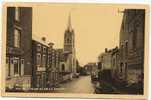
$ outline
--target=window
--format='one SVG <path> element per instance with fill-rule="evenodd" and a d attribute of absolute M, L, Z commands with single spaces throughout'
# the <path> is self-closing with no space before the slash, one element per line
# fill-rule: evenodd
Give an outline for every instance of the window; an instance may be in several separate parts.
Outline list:
<path fill-rule="evenodd" d="M 43 52 L 46 52 L 46 47 L 43 47 Z"/>
<path fill-rule="evenodd" d="M 20 71 L 20 75 L 24 75 L 24 59 L 21 59 L 21 64 Z"/>
<path fill-rule="evenodd" d="M 41 45 L 39 44 L 37 44 L 37 51 L 41 51 Z"/>
<path fill-rule="evenodd" d="M 11 61 L 11 64 L 13 64 L 13 59 L 9 60 Z"/>
<path fill-rule="evenodd" d="M 41 65 L 41 55 L 39 54 L 37 54 L 37 62 L 36 60 L 37 64 L 37 65 Z"/>
<path fill-rule="evenodd" d="M 126 42 L 125 45 L 125 55 L 127 58 L 128 52 L 128 42 Z"/>
<path fill-rule="evenodd" d="M 10 76 L 10 68 L 9 59 L 10 58 L 6 57 L 6 65 L 7 69 L 6 67 L 7 72 L 7 76 Z"/>
<path fill-rule="evenodd" d="M 21 64 L 24 64 L 24 59 L 21 59 Z"/>
<path fill-rule="evenodd" d="M 36 87 L 39 88 L 40 86 L 40 76 L 37 76 L 37 82 Z"/>
<path fill-rule="evenodd" d="M 65 71 L 65 67 L 63 63 L 62 66 L 62 71 Z"/>
<path fill-rule="evenodd" d="M 19 74 L 19 59 L 17 58 L 15 58 L 13 62 L 14 62 L 14 74 Z"/>
<path fill-rule="evenodd" d="M 136 48 L 137 38 L 137 27 L 138 26 L 134 25 L 133 36 L 133 41 L 132 39 L 133 43 L 133 49 Z"/>
<path fill-rule="evenodd" d="M 43 55 L 43 59 L 42 64 L 43 62 L 43 68 L 46 64 L 46 55 Z"/>
<path fill-rule="evenodd" d="M 137 33 L 133 32 L 133 50 L 136 46 L 136 34 Z"/>
<path fill-rule="evenodd" d="M 113 67 L 115 67 L 116 60 L 114 58 L 113 61 Z"/>
<path fill-rule="evenodd" d="M 67 43 L 70 43 L 70 39 L 68 37 L 67 39 Z"/>
<path fill-rule="evenodd" d="M 128 68 L 127 67 L 127 63 L 125 63 L 125 74 L 127 72 Z"/>
<path fill-rule="evenodd" d="M 20 13 L 19 7 L 16 7 L 15 10 L 15 20 L 19 21 L 20 14 L 19 11 Z"/>
<path fill-rule="evenodd" d="M 20 34 L 21 36 L 20 30 L 16 29 L 14 31 L 14 47 L 15 47 L 19 48 L 21 43 L 20 44 L 21 40 L 20 42 L 21 38 L 20 40 L 21 37 Z"/>
<path fill-rule="evenodd" d="M 120 66 L 120 71 L 122 74 L 123 63 L 121 63 Z"/>
<path fill-rule="evenodd" d="M 121 58 L 123 58 L 123 53 L 124 47 L 122 43 L 121 47 L 121 51 L 120 49 L 121 53 Z"/>

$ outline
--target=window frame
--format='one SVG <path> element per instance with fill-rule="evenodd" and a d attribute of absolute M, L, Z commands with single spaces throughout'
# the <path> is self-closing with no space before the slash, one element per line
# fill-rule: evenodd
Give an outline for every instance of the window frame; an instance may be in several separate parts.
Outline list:
<path fill-rule="evenodd" d="M 20 63 L 19 65 L 20 61 L 18 57 L 14 57 L 13 59 L 14 69 L 14 74 L 15 76 L 19 75 L 19 71 Z M 15 59 L 17 61 L 15 64 Z M 17 68 L 15 65 L 17 63 Z M 16 71 L 17 71 L 17 72 L 16 73 Z"/>
<path fill-rule="evenodd" d="M 6 64 L 8 64 L 8 70 L 7 68 L 8 72 L 7 75 L 9 78 L 10 74 L 10 58 L 8 57 L 6 57 Z"/>
<path fill-rule="evenodd" d="M 24 59 L 21 59 L 21 64 L 24 64 Z"/>
<path fill-rule="evenodd" d="M 46 52 L 46 47 L 43 47 L 43 52 Z"/>
<path fill-rule="evenodd" d="M 20 8 L 19 7 L 15 7 L 15 19 L 16 21 L 20 21 Z"/>
<path fill-rule="evenodd" d="M 47 58 L 46 60 L 46 55 L 43 55 L 42 58 L 42 65 L 43 67 L 46 66 L 46 62 Z M 44 58 L 45 58 L 45 59 L 44 60 Z"/>
<path fill-rule="evenodd" d="M 42 54 L 38 53 L 36 55 L 36 65 L 39 66 L 41 65 L 41 55 Z M 38 57 L 39 55 L 39 59 Z M 40 60 L 40 61 L 39 62 L 39 60 Z"/>
<path fill-rule="evenodd" d="M 41 48 L 41 44 L 38 43 L 37 46 L 37 51 L 41 51 L 42 46 Z"/>
<path fill-rule="evenodd" d="M 19 48 L 21 47 L 21 30 L 20 30 L 16 28 L 14 28 L 14 47 Z"/>

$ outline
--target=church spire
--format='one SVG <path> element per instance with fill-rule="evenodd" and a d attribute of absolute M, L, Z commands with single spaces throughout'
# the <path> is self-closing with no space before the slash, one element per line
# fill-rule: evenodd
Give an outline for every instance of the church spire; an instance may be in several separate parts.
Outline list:
<path fill-rule="evenodd" d="M 68 30 L 72 31 L 70 30 L 72 30 L 71 19 L 71 13 L 70 11 L 68 18 L 68 25 L 67 26 Z"/>

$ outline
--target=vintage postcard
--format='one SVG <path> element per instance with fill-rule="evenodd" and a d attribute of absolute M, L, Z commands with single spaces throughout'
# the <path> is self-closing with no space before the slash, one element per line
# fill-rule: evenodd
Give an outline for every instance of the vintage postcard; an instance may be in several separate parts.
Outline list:
<path fill-rule="evenodd" d="M 149 5 L 137 4 L 105 4 L 97 3 L 99 4 L 87 3 L 3 3 L 3 20 L 2 24 L 3 28 L 2 37 L 3 35 L 2 54 L 2 68 L 1 72 L 2 78 L 2 96 L 27 97 L 59 97 L 92 98 L 111 98 L 118 99 L 116 98 L 135 99 L 143 99 L 147 98 L 148 84 L 148 31 L 149 9 Z"/>

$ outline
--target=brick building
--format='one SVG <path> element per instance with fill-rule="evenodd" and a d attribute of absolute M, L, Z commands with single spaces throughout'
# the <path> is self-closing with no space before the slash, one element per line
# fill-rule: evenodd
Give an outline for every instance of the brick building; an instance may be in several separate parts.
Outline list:
<path fill-rule="evenodd" d="M 42 89 L 47 87 L 47 86 L 46 82 L 47 84 L 46 78 L 47 78 L 46 74 L 46 70 L 48 66 L 48 46 L 44 37 L 41 39 L 40 39 L 33 37 L 32 44 L 32 60 L 33 58 L 32 67 L 33 67 L 32 72 L 33 70 L 32 74 L 33 72 L 33 78 L 32 82 L 33 88 L 37 88 L 40 89 L 40 88 Z"/>
<path fill-rule="evenodd" d="M 52 88 L 56 87 L 61 81 L 62 79 L 61 80 L 62 75 L 60 73 L 60 63 L 62 58 L 63 50 L 64 49 L 54 49 L 53 46 L 54 44 L 53 43 L 49 43 L 48 54 L 48 61 L 47 76 L 47 87 Z"/>
<path fill-rule="evenodd" d="M 21 89 L 28 90 L 31 86 L 32 65 L 31 53 L 32 53 L 32 31 L 32 8 L 30 7 L 7 7 L 7 18 L 6 41 L 6 90 L 19 88 Z"/>

